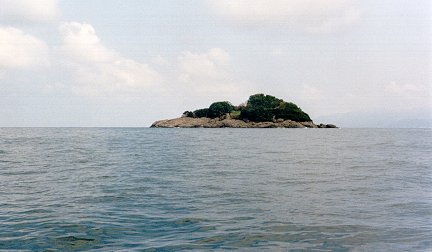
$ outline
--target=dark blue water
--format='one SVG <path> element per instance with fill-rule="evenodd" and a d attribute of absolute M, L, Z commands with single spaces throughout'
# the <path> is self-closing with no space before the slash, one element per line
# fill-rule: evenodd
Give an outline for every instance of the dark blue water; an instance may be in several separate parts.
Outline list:
<path fill-rule="evenodd" d="M 432 249 L 432 131 L 428 129 L 396 130 L 370 129 L 110 129 L 2 128 L 0 132 L 0 250 L 45 251 L 68 251 L 83 250 L 106 251 L 143 251 L 216 250 L 233 249 L 259 251 L 266 249 L 272 251 L 301 250 L 324 251 L 427 251 Z"/>

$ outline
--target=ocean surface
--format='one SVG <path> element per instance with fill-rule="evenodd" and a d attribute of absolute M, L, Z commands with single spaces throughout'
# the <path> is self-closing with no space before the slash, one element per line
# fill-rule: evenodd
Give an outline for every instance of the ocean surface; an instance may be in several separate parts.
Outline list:
<path fill-rule="evenodd" d="M 163 129 L 141 128 L 0 128 L 0 251 L 190 251 L 221 250 L 236 249 L 244 251 L 432 251 L 432 129 Z"/>

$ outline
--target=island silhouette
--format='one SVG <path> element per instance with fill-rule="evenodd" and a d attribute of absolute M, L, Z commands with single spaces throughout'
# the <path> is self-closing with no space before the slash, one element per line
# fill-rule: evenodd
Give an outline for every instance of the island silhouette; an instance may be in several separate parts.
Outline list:
<path fill-rule="evenodd" d="M 246 103 L 235 106 L 227 101 L 221 101 L 212 103 L 208 108 L 199 109 L 194 111 L 185 111 L 180 118 L 162 120 L 154 122 L 150 127 L 157 128 L 338 128 L 332 124 L 315 124 L 308 114 L 295 104 L 291 102 L 287 102 L 272 95 L 259 94 L 255 94 L 250 96 Z"/>

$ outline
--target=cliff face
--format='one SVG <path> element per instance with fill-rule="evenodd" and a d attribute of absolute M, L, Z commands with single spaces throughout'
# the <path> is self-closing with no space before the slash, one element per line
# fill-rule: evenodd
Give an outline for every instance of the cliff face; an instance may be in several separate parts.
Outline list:
<path fill-rule="evenodd" d="M 276 121 L 272 122 L 247 122 L 242 120 L 232 119 L 225 119 L 217 118 L 213 119 L 204 117 L 202 118 L 180 117 L 182 118 L 163 120 L 157 121 L 150 126 L 156 128 L 222 128 L 306 128 L 337 128 L 333 125 L 325 125 L 323 124 L 317 125 L 312 122 L 297 122 L 289 120 L 284 120 L 280 119 Z"/>

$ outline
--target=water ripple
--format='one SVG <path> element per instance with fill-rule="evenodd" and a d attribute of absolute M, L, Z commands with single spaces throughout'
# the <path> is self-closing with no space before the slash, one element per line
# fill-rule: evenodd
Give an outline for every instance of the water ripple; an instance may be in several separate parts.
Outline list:
<path fill-rule="evenodd" d="M 432 249 L 432 185 L 431 166 L 432 130 L 354 130 L 344 129 L 336 131 L 281 129 L 258 130 L 210 129 L 48 129 L 0 129 L 0 250 L 15 251 L 162 251 L 219 250 L 232 249 L 258 251 L 427 251 Z"/>

